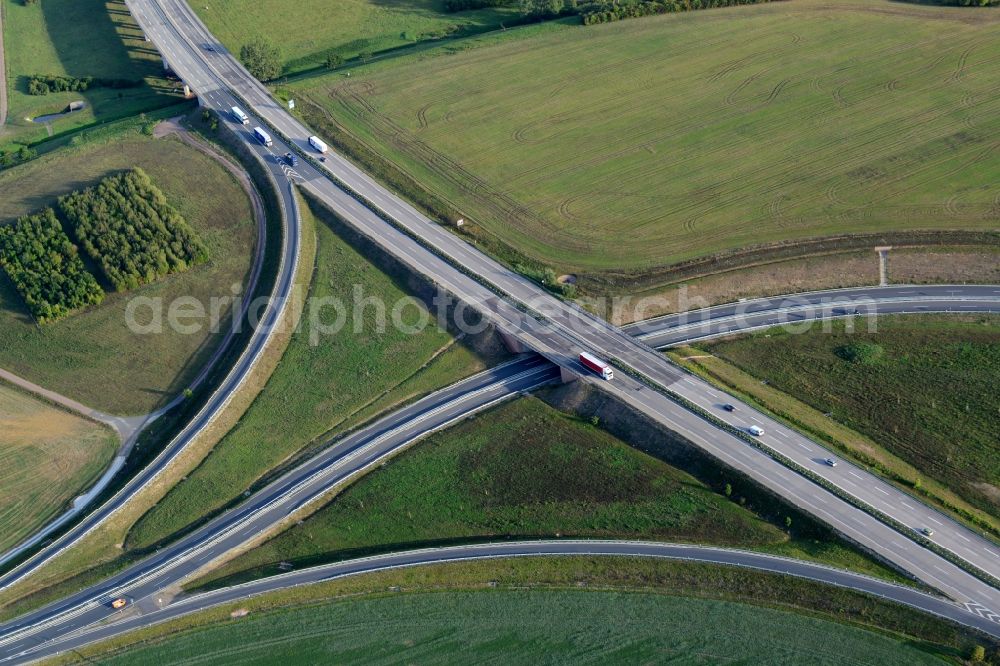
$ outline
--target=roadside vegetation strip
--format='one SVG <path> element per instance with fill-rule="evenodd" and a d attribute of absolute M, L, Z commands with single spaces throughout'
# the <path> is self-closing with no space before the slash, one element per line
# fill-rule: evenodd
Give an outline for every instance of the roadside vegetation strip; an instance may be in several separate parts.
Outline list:
<path fill-rule="evenodd" d="M 697 345 L 784 392 L 789 393 L 838 422 L 863 434 L 914 467 L 902 480 L 920 493 L 936 494 L 923 480 L 932 479 L 978 509 L 995 517 L 1000 515 L 1000 466 L 996 454 L 996 406 L 993 397 L 1000 393 L 1000 316 L 954 314 L 943 317 L 930 315 L 879 317 L 876 330 L 866 330 L 866 321 L 833 323 L 831 333 L 810 332 L 791 336 L 780 328 L 746 337 Z M 952 507 L 983 528 L 996 531 L 996 522 L 977 518 L 971 507 L 964 509 L 951 500 Z"/>
<path fill-rule="evenodd" d="M 273 609 L 308 608 L 334 600 L 390 597 L 397 601 L 400 593 L 469 590 L 572 590 L 583 595 L 589 590 L 640 591 L 707 599 L 720 599 L 806 614 L 857 627 L 913 638 L 925 649 L 948 659 L 971 655 L 977 645 L 985 645 L 990 655 L 1000 647 L 960 626 L 869 595 L 796 578 L 734 567 L 650 558 L 565 556 L 561 557 L 513 558 L 458 562 L 390 570 L 288 588 L 218 606 L 157 625 L 145 627 L 55 658 L 51 663 L 60 664 L 86 659 L 101 659 L 110 654 L 129 654 L 132 648 L 155 645 L 164 640 L 217 624 L 233 624 L 235 617 L 264 615 Z"/>
<path fill-rule="evenodd" d="M 118 439 L 110 429 L 77 415 L 71 414 L 42 400 L 0 382 L 0 553 L 4 552 L 61 510 L 96 479 L 110 462 L 118 447 Z"/>
<path fill-rule="evenodd" d="M 906 491 L 924 498 L 931 504 L 985 537 L 996 541 L 1000 533 L 996 518 L 988 513 L 971 505 L 951 488 L 936 480 L 923 475 L 907 461 L 892 454 L 870 438 L 838 422 L 831 420 L 830 416 L 771 386 L 719 357 L 699 353 L 692 348 L 676 348 L 669 353 L 677 362 L 718 387 L 732 393 L 745 402 L 798 430 L 809 433 L 867 469 L 877 473 Z"/>
<path fill-rule="evenodd" d="M 911 8 L 873 0 L 852 0 L 818 13 L 819 1 L 807 0 L 631 21 L 595 30 L 557 30 L 533 40 L 501 40 L 445 57 L 422 54 L 352 69 L 350 80 L 336 73 L 287 85 L 291 95 L 325 108 L 347 132 L 375 149 L 459 209 L 467 220 L 560 272 L 638 271 L 739 247 L 849 233 L 891 233 L 930 229 L 991 230 L 989 193 L 968 196 L 948 215 L 941 211 L 957 191 L 955 177 L 986 186 L 995 170 L 996 96 L 989 93 L 1000 81 L 986 57 L 994 43 L 995 12 L 973 10 L 983 23 L 974 27 L 950 20 L 947 10 L 932 10 L 932 20 L 907 21 L 906 12 L 928 13 L 927 7 Z M 971 48 L 966 65 L 983 97 L 971 112 L 963 109 L 966 90 L 939 84 L 956 66 L 942 51 L 957 56 Z M 635 184 L 627 192 L 604 186 L 611 172 Z M 907 143 L 927 147 L 897 149 L 903 128 L 920 127 Z M 580 71 L 577 66 L 584 54 L 605 64 Z M 883 85 L 894 78 L 905 82 L 893 91 Z M 710 47 L 733 42 L 743 46 L 710 51 Z M 800 158 L 784 159 L 790 144 Z M 413 109 L 428 107 L 422 121 Z M 801 127 L 803 117 L 821 120 Z"/>
<path fill-rule="evenodd" d="M 312 202 L 301 210 L 315 220 L 318 239 L 317 261 L 309 296 L 312 303 L 331 298 L 349 306 L 360 301 L 362 305 L 336 334 L 325 334 L 314 327 L 324 322 L 312 322 L 294 333 L 281 363 L 240 423 L 220 442 L 202 464 L 149 512 L 136 526 L 125 543 L 130 547 L 145 547 L 166 538 L 229 504 L 264 476 L 306 447 L 317 444 L 326 434 L 346 424 L 353 414 L 421 370 L 424 363 L 452 338 L 449 334 L 433 326 L 414 336 L 390 326 L 383 329 L 376 319 L 377 311 L 362 304 L 369 297 L 391 305 L 408 296 L 399 282 L 375 267 L 357 250 L 337 235 L 342 224 Z M 447 374 L 441 374 L 433 364 L 423 372 L 425 385 L 445 385 L 483 367 L 470 357 L 471 367 L 445 368 Z"/>
<path fill-rule="evenodd" d="M 1000 588 L 1000 579 L 965 560 L 948 549 L 944 548 L 866 502 L 858 498 L 811 470 L 800 465 L 741 429 L 727 423 L 698 405 L 650 380 L 613 357 L 610 362 L 623 371 L 674 401 L 689 411 L 767 454 L 786 467 L 824 488 L 856 508 L 861 510 L 894 529 L 901 534 L 921 545 L 979 579 L 995 587 Z"/>
<path fill-rule="evenodd" d="M 37 322 L 45 324 L 63 318 L 73 311 L 86 306 L 101 304 L 105 294 L 94 277 L 89 273 L 77 254 L 77 250 L 63 230 L 52 209 L 47 207 L 42 212 L 20 218 L 14 225 L 0 226 L 0 263 Z"/>
<path fill-rule="evenodd" d="M 0 367 L 103 412 L 120 415 L 147 414 L 183 392 L 214 353 L 230 322 L 231 307 L 224 300 L 217 332 L 206 326 L 194 334 L 182 335 L 164 323 L 162 334 L 138 336 L 126 327 L 129 298 L 140 295 L 163 303 L 164 309 L 179 296 L 192 296 L 208 306 L 213 298 L 239 300 L 253 262 L 257 230 L 249 200 L 233 176 L 208 157 L 172 138 L 154 139 L 143 134 L 143 124 L 129 121 L 88 132 L 79 145 L 66 145 L 31 162 L 0 173 L 0 228 L 48 202 L 55 205 L 59 197 L 133 166 L 145 170 L 209 249 L 209 262 L 125 294 L 109 293 L 100 307 L 85 309 L 40 331 L 8 281 L 0 279 Z M 153 314 L 143 309 L 137 313 L 138 323 L 151 323 Z M 73 358 L 74 372 L 66 372 L 62 359 Z"/>
<path fill-rule="evenodd" d="M 557 411 L 536 398 L 528 397 L 498 407 L 436 434 L 411 451 L 353 483 L 308 519 L 203 577 L 193 585 L 220 586 L 276 573 L 288 562 L 297 567 L 396 549 L 408 545 L 552 535 L 591 537 L 650 538 L 743 546 L 804 557 L 889 577 L 893 574 L 845 545 L 824 528 L 807 520 L 798 512 L 756 496 L 734 478 L 729 497 L 688 473 L 634 448 L 592 424 Z M 790 512 L 796 516 L 790 530 L 785 521 Z"/>

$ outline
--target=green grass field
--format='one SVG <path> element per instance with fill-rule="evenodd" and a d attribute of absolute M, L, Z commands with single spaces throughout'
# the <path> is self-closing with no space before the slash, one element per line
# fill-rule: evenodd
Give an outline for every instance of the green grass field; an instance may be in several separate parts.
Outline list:
<path fill-rule="evenodd" d="M 373 599 L 343 600 L 261 613 L 173 636 L 95 661 L 106 664 L 220 662 L 248 664 L 374 663 L 537 663 L 556 664 L 661 663 L 765 663 L 772 664 L 943 663 L 938 657 L 903 639 L 791 613 L 729 602 L 673 597 L 654 594 L 599 591 L 513 591 L 507 590 L 398 595 Z"/>
<path fill-rule="evenodd" d="M 842 321 L 835 324 L 830 335 L 817 330 L 795 336 L 777 329 L 730 341 L 699 346 L 821 411 L 831 413 L 834 420 L 862 433 L 927 476 L 943 483 L 962 497 L 996 516 L 1000 514 L 1000 459 L 997 455 L 997 416 L 1000 405 L 1000 319 L 993 317 L 961 319 L 922 316 L 878 318 L 876 332 L 867 332 L 864 322 L 859 323 L 855 333 L 846 333 Z M 844 347 L 863 342 L 876 344 L 882 355 L 866 363 L 842 359 Z"/>
<path fill-rule="evenodd" d="M 95 480 L 110 462 L 118 446 L 118 439 L 110 429 L 60 409 L 0 382 L 0 552 L 4 551 L 32 532 L 47 520 L 66 508 L 69 502 Z"/>
<path fill-rule="evenodd" d="M 241 46 L 257 36 L 266 38 L 279 48 L 286 74 L 325 65 L 327 53 L 335 53 L 346 59 L 365 53 L 371 54 L 419 42 L 472 33 L 494 28 L 518 16 L 515 8 L 494 8 L 450 14 L 443 12 L 443 0 L 342 0 L 333 4 L 322 0 L 303 0 L 293 3 L 286 0 L 217 0 L 209 4 L 197 3 L 192 6 L 209 28 L 234 54 L 238 54 Z"/>
<path fill-rule="evenodd" d="M 119 0 L 51 0 L 27 5 L 19 0 L 2 0 L 4 13 L 4 45 L 8 76 L 9 108 L 7 125 L 0 129 L 0 146 L 11 141 L 29 143 L 44 139 L 48 133 L 43 125 L 30 122 L 29 118 L 63 111 L 70 101 L 81 100 L 87 103 L 86 109 L 52 123 L 53 132 L 58 133 L 89 124 L 128 116 L 177 101 L 177 97 L 168 89 L 173 86 L 162 78 L 163 70 L 159 56 L 151 44 L 147 44 L 123 2 Z M 35 74 L 50 74 L 79 77 L 87 76 L 145 81 L 141 87 L 118 90 L 96 88 L 83 92 L 67 92 L 36 96 L 27 95 L 27 77 Z"/>
<path fill-rule="evenodd" d="M 176 139 L 153 139 L 131 130 L 80 146 L 62 149 L 24 165 L 0 173 L 0 224 L 7 224 L 21 215 L 55 203 L 56 197 L 93 184 L 111 173 L 136 166 L 143 168 L 209 247 L 210 261 L 187 272 L 123 294 L 109 293 L 104 303 L 46 327 L 37 327 L 7 277 L 0 275 L 0 367 L 100 410 L 118 414 L 143 414 L 179 395 L 200 369 L 225 331 L 183 335 L 166 328 L 162 335 L 136 335 L 128 329 L 125 316 L 128 299 L 135 297 L 163 298 L 166 305 L 179 296 L 192 296 L 207 304 L 212 296 L 231 296 L 231 285 L 243 282 L 249 271 L 257 233 L 248 198 L 236 180 L 219 164 Z"/>
<path fill-rule="evenodd" d="M 401 58 L 291 84 L 307 119 L 335 141 L 344 131 L 382 155 L 480 227 L 533 258 L 565 272 L 638 271 L 724 250 L 835 234 L 922 229 L 996 229 L 1000 175 L 1000 72 L 991 59 L 1000 46 L 1000 13 L 986 9 L 938 8 L 877 0 L 798 0 L 648 18 L 590 27 L 553 26 L 528 40 L 492 35 Z"/>
<path fill-rule="evenodd" d="M 282 560 L 304 564 L 432 543 L 513 536 L 524 537 L 582 536 L 658 539 L 754 547 L 799 557 L 808 557 L 880 573 L 879 567 L 836 542 L 790 539 L 786 533 L 682 471 L 633 448 L 599 428 L 559 412 L 533 397 L 504 405 L 432 437 L 387 466 L 370 473 L 309 519 L 208 575 L 214 581 L 235 575 L 237 580 L 276 573 Z"/>
<path fill-rule="evenodd" d="M 321 337 L 318 345 L 310 345 L 308 325 L 297 330 L 272 377 L 235 428 L 217 445 L 201 465 L 138 522 L 129 535 L 128 546 L 142 546 L 157 542 L 238 496 L 271 469 L 334 429 L 341 431 L 358 420 L 411 395 L 439 388 L 481 368 L 481 361 L 460 346 L 446 352 L 427 368 L 422 368 L 438 350 L 452 343 L 452 335 L 433 326 L 414 336 L 388 326 L 383 334 L 376 330 L 372 308 L 364 312 L 364 329 L 356 334 L 351 324 L 335 335 Z M 309 297 L 317 299 L 332 297 L 351 304 L 354 285 L 360 285 L 364 294 L 391 304 L 406 294 L 399 285 L 338 236 L 323 220 L 329 219 L 329 212 L 303 207 L 304 214 L 317 217 L 317 258 Z M 401 384 L 408 388 L 408 393 L 400 395 Z"/>

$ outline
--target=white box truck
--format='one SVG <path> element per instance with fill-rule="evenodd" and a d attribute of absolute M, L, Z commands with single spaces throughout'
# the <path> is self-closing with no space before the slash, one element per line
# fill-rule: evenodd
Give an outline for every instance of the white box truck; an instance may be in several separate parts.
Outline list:
<path fill-rule="evenodd" d="M 258 141 L 264 145 L 269 147 L 273 145 L 272 139 L 263 129 L 259 127 L 255 127 L 253 131 L 254 135 Z"/>
<path fill-rule="evenodd" d="M 235 121 L 239 122 L 240 124 L 247 125 L 249 124 L 249 119 L 247 115 L 238 107 L 235 106 L 231 108 L 231 114 Z"/>
<path fill-rule="evenodd" d="M 326 153 L 328 149 L 328 145 L 316 136 L 310 136 L 308 140 L 310 146 L 320 153 Z"/>

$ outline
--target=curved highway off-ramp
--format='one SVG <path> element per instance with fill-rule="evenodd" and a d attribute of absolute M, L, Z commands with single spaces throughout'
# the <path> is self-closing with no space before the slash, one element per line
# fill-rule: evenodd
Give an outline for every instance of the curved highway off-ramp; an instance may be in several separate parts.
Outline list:
<path fill-rule="evenodd" d="M 823 319 L 868 317 L 892 314 L 923 314 L 936 313 L 959 314 L 1000 313 L 1000 285 L 893 285 L 887 286 L 848 288 L 791 294 L 747 300 L 653 318 L 625 326 L 623 330 L 653 347 L 660 348 L 784 325 L 807 330 L 810 322 Z"/>
<path fill-rule="evenodd" d="M 528 355 L 470 377 L 406 406 L 360 430 L 347 435 L 262 488 L 234 508 L 220 514 L 182 538 L 112 576 L 73 595 L 0 625 L 0 660 L 113 617 L 116 613 L 107 602 L 125 594 L 139 601 L 156 595 L 159 590 L 182 581 L 218 558 L 254 540 L 301 509 L 324 498 L 331 490 L 338 488 L 388 459 L 420 438 L 493 405 L 558 379 L 560 370 L 536 355 Z"/>
<path fill-rule="evenodd" d="M 217 606 L 286 589 L 388 570 L 429 565 L 513 557 L 641 557 L 747 568 L 756 571 L 793 576 L 870 595 L 921 611 L 1000 639 L 1000 626 L 984 617 L 966 612 L 947 601 L 917 590 L 859 574 L 808 562 L 753 552 L 703 546 L 637 541 L 579 540 L 548 540 L 489 543 L 421 549 L 363 558 L 323 565 L 195 595 L 181 597 L 162 605 L 152 598 L 139 603 L 117 621 L 93 626 L 4 659 L 0 663 L 20 663 L 53 656 L 142 628 L 165 622 Z"/>
<path fill-rule="evenodd" d="M 298 266 L 300 250 L 300 219 L 293 185 L 288 181 L 277 187 L 282 209 L 282 243 L 277 274 L 271 296 L 247 345 L 232 368 L 195 416 L 167 445 L 153 460 L 133 477 L 114 495 L 42 549 L 0 576 L 0 590 L 10 586 L 79 540 L 116 512 L 139 491 L 158 477 L 188 444 L 221 413 L 256 365 L 261 353 L 268 345 L 274 333 L 279 329 L 294 288 L 294 276 Z M 274 162 L 261 158 L 268 167 L 274 169 Z M 278 168 L 279 183 L 286 179 Z"/>

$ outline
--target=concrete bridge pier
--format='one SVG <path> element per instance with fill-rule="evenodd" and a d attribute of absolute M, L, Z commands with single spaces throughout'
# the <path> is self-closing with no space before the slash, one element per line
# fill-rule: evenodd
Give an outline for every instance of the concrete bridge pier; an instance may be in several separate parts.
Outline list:
<path fill-rule="evenodd" d="M 560 377 L 561 383 L 566 384 L 577 381 L 579 381 L 580 377 L 577 373 L 567 368 L 560 366 Z"/>
<path fill-rule="evenodd" d="M 511 353 L 518 354 L 522 354 L 529 350 L 522 342 L 515 337 L 499 329 L 497 329 L 504 344 Z"/>

